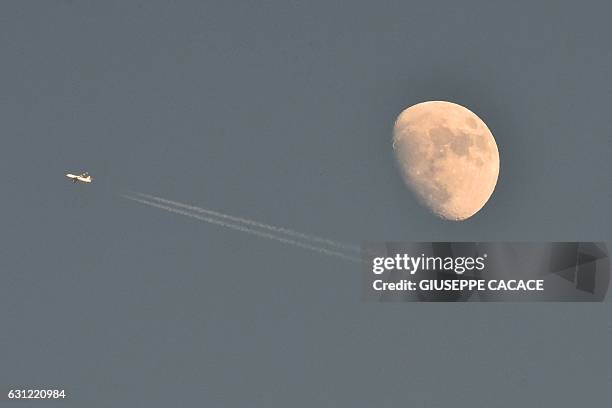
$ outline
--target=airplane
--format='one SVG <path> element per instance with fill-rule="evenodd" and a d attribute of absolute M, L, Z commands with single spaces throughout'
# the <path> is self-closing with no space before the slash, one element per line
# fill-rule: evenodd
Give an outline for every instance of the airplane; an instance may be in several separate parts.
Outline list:
<path fill-rule="evenodd" d="M 91 183 L 93 179 L 92 178 L 88 173 L 89 172 L 85 172 L 83 173 L 78 175 L 70 174 L 66 174 L 66 178 L 67 177 L 73 181 L 74 184 L 78 181 L 85 183 Z"/>

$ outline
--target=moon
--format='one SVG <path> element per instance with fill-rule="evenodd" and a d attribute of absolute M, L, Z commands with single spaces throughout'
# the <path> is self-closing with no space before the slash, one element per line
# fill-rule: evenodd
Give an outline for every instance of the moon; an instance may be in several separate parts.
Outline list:
<path fill-rule="evenodd" d="M 405 183 L 414 193 L 419 201 L 436 215 L 444 219 L 458 221 L 467 219 L 482 209 L 494 191 L 498 179 L 500 164 L 498 148 L 492 133 L 483 121 L 475 114 L 461 105 L 444 101 L 429 101 L 414 105 L 401 112 L 395 123 L 393 133 L 393 148 L 402 177 Z"/>

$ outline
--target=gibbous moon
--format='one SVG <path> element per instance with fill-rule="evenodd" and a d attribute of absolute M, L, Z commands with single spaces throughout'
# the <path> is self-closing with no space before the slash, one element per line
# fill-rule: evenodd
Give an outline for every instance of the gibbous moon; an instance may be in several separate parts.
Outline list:
<path fill-rule="evenodd" d="M 475 114 L 463 106 L 445 101 L 430 101 L 417 104 L 406 109 L 398 117 L 395 123 L 393 134 L 393 147 L 404 182 L 415 194 L 420 202 L 441 218 L 452 220 L 465 220 L 479 211 L 486 203 L 493 192 L 497 182 L 500 164 L 498 148 L 491 132 L 483 121 Z"/>

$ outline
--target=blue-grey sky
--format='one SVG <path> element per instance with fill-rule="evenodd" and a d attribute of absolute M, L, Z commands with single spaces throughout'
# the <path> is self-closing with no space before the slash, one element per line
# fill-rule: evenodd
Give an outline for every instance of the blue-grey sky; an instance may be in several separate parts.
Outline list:
<path fill-rule="evenodd" d="M 594 406 L 610 400 L 610 305 L 421 304 L 362 304 L 360 270 L 352 263 L 200 222 L 121 199 L 122 191 L 137 190 L 349 243 L 367 240 L 551 240 L 610 240 L 612 236 L 610 102 L 612 96 L 610 2 L 372 1 L 141 1 L 73 1 L 4 1 L 0 6 L 0 91 L 2 199 L 0 203 L 0 386 L 66 388 L 70 398 L 59 406 L 208 406 L 223 407 L 404 406 L 439 407 Z M 497 190 L 483 210 L 464 223 L 441 221 L 421 208 L 403 186 L 392 159 L 391 130 L 397 113 L 416 102 L 442 99 L 462 104 L 478 114 L 492 130 L 500 149 L 501 169 Z M 62 175 L 88 169 L 96 180 L 91 186 L 70 185 Z"/>

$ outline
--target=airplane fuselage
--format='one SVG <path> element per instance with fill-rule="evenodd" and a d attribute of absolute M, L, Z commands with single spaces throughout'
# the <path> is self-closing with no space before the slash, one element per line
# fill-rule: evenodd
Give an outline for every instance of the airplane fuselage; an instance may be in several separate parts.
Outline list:
<path fill-rule="evenodd" d="M 66 174 L 66 178 L 67 177 L 73 181 L 73 183 L 76 183 L 77 181 L 85 183 L 91 183 L 92 181 L 92 177 L 89 175 L 86 176 L 82 175 Z"/>

